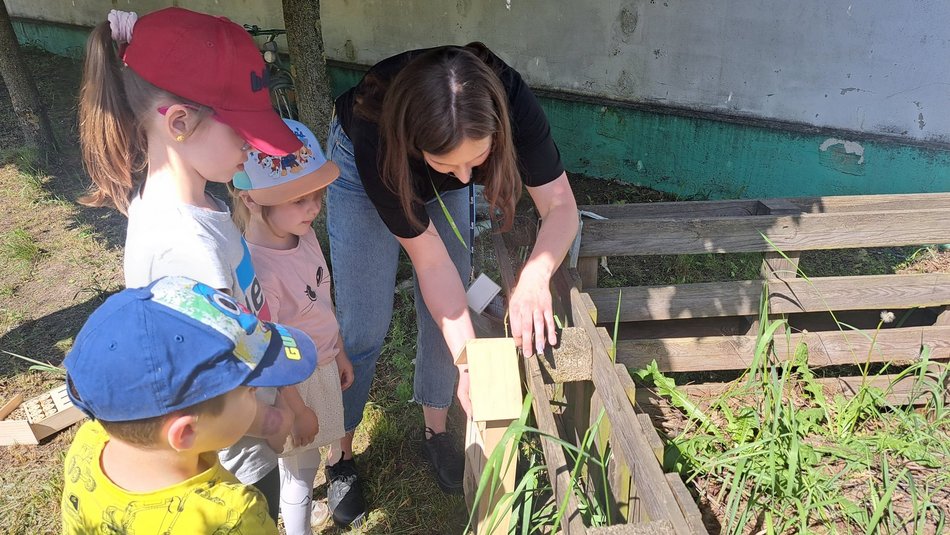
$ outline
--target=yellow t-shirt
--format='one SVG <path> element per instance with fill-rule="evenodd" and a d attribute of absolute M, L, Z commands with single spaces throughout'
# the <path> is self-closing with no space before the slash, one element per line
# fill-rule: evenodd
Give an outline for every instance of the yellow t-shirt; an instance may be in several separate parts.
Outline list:
<path fill-rule="evenodd" d="M 277 534 L 276 526 L 268 514 L 266 499 L 254 488 L 242 484 L 220 465 L 214 452 L 206 454 L 211 468 L 183 482 L 154 492 L 142 493 L 128 492 L 114 484 L 102 471 L 100 462 L 102 451 L 109 437 L 98 422 L 86 422 L 78 432 L 66 456 L 64 488 L 62 498 L 63 532 L 69 534 L 241 534 Z"/>

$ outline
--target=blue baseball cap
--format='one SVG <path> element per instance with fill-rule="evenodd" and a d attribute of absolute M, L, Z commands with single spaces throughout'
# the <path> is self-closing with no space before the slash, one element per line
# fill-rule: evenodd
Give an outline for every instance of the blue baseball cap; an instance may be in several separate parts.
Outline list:
<path fill-rule="evenodd" d="M 302 147 L 296 152 L 283 156 L 272 156 L 258 150 L 250 150 L 243 170 L 233 176 L 232 183 L 236 189 L 247 191 L 254 202 L 263 206 L 271 206 L 284 203 L 327 186 L 339 176 L 340 170 L 336 164 L 327 160 L 314 134 L 302 123 L 288 119 L 283 119 L 286 125 L 302 143 Z"/>
<path fill-rule="evenodd" d="M 240 386 L 277 387 L 299 383 L 313 374 L 317 360 L 317 350 L 309 337 L 299 330 L 260 320 L 235 299 L 204 284 L 184 277 L 164 277 L 143 288 L 124 290 L 110 297 L 90 315 L 65 360 L 69 397 L 75 405 L 92 418 L 115 422 L 138 420 L 165 415 L 226 393 Z"/>

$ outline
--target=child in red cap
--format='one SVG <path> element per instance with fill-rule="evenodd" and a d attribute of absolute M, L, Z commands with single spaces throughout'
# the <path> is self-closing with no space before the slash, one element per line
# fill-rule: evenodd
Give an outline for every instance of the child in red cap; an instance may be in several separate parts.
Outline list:
<path fill-rule="evenodd" d="M 250 148 L 281 156 L 298 150 L 302 145 L 271 107 L 265 64 L 251 37 L 238 25 L 228 19 L 172 7 L 138 17 L 133 13 L 115 11 L 89 35 L 80 100 L 80 134 L 84 163 L 94 183 L 84 202 L 93 206 L 114 206 L 129 217 L 124 260 L 126 286 L 140 288 L 163 276 L 187 276 L 230 295 L 263 320 L 271 319 L 244 240 L 232 221 L 226 204 L 205 191 L 208 182 L 226 183 L 241 169 Z M 259 388 L 257 418 L 242 441 L 220 453 L 221 463 L 243 483 L 256 485 L 268 499 L 269 512 L 276 519 L 279 496 L 277 457 L 292 424 L 293 413 L 279 402 L 275 388 Z"/>

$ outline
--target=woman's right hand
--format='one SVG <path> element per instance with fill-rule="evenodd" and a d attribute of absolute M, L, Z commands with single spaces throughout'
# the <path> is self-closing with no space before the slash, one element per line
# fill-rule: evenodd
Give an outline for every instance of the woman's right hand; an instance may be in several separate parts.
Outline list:
<path fill-rule="evenodd" d="M 459 365 L 458 367 L 459 377 L 457 389 L 457 396 L 460 406 L 463 410 L 469 419 L 472 419 L 472 408 L 470 396 L 470 377 L 468 369 L 468 365 Z"/>
<path fill-rule="evenodd" d="M 425 303 L 434 321 L 439 326 L 451 355 L 458 356 L 468 340 L 476 338 L 469 313 L 465 291 L 458 271 L 448 253 L 445 244 L 430 220 L 429 226 L 423 234 L 413 238 L 397 238 L 408 254 L 418 277 L 419 285 Z M 471 407 L 467 366 L 459 366 L 459 378 L 457 394 L 461 406 L 471 418 Z M 444 239 L 454 239 L 453 235 Z"/>

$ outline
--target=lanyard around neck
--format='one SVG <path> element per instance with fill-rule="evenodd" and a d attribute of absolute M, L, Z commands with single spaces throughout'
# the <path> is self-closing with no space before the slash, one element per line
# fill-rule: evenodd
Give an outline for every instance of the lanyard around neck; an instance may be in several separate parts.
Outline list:
<path fill-rule="evenodd" d="M 475 235 L 475 224 L 476 216 L 475 205 L 474 182 L 470 181 L 468 185 L 469 195 L 469 214 L 470 218 L 469 227 L 469 241 L 467 245 L 470 257 L 470 278 L 469 283 L 474 281 L 475 268 L 474 263 L 475 247 L 474 243 Z M 443 213 L 458 239 L 464 247 L 466 243 L 459 230 L 457 225 L 451 215 L 432 179 L 429 174 L 430 183 Z M 428 165 L 426 165 L 426 170 L 428 174 Z"/>

